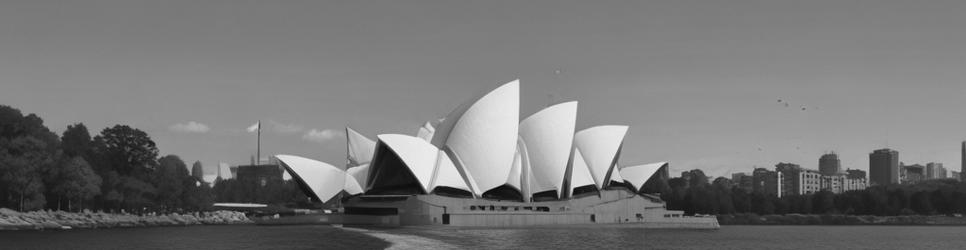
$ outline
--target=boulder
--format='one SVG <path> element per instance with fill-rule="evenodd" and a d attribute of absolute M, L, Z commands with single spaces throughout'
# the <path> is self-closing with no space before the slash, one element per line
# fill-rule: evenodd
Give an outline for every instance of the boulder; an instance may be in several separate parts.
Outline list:
<path fill-rule="evenodd" d="M 48 230 L 52 230 L 61 229 L 62 227 L 63 226 L 59 224 L 51 221 L 46 221 L 39 224 L 39 226 L 43 229 Z"/>

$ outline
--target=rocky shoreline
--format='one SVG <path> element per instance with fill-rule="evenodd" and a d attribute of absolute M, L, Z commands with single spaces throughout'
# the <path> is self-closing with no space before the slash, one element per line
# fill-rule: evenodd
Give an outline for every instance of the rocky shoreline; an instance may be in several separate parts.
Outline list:
<path fill-rule="evenodd" d="M 837 215 L 835 214 L 823 215 L 790 214 L 782 215 L 734 214 L 736 215 L 717 215 L 718 220 L 721 225 L 966 225 L 966 217 L 947 216 L 939 215 L 915 215 L 893 216 L 851 215 Z"/>
<path fill-rule="evenodd" d="M 253 223 L 242 212 L 224 211 L 201 212 L 182 214 L 177 213 L 156 215 L 114 214 L 110 213 L 85 211 L 77 213 L 58 211 L 43 210 L 27 212 L 19 212 L 5 208 L 0 208 L 0 230 L 54 230 L 84 228 L 118 228 L 164 226 L 214 225 L 243 224 Z"/>

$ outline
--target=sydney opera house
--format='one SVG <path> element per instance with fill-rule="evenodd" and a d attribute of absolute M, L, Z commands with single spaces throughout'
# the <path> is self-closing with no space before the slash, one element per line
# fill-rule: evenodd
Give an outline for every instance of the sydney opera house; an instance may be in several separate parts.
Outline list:
<path fill-rule="evenodd" d="M 558 224 L 674 222 L 673 218 L 682 218 L 680 211 L 668 211 L 653 190 L 645 190 L 646 183 L 667 179 L 667 162 L 636 165 L 621 165 L 619 160 L 628 126 L 612 125 L 597 126 L 575 131 L 578 102 L 565 102 L 547 107 L 523 119 L 519 120 L 520 92 L 519 81 L 512 81 L 469 101 L 458 107 L 441 120 L 425 123 L 414 136 L 399 134 L 380 134 L 374 141 L 347 127 L 347 163 L 345 168 L 306 158 L 288 155 L 276 155 L 277 160 L 299 183 L 309 196 L 323 202 L 340 198 L 346 223 L 398 225 L 514 226 L 523 225 Z"/>

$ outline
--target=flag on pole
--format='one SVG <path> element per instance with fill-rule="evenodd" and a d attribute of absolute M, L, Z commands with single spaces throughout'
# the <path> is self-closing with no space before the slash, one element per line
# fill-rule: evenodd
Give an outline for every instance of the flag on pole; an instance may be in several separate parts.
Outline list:
<path fill-rule="evenodd" d="M 247 131 L 250 132 L 255 132 L 259 130 L 260 130 L 260 121 L 259 121 L 247 128 Z"/>

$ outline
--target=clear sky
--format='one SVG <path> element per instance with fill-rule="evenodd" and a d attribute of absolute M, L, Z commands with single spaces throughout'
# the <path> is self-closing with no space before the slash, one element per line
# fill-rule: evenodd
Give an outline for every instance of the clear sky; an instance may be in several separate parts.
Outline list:
<path fill-rule="evenodd" d="M 959 144 L 966 136 L 966 1 L 872 1 L 828 0 L 804 1 L 763 0 L 759 1 L 687 0 L 649 1 L 53 1 L 0 1 L 0 102 L 40 116 L 59 134 L 70 124 L 83 121 L 95 134 L 107 126 L 124 123 L 149 132 L 163 154 L 177 154 L 190 163 L 200 159 L 212 172 L 217 162 L 246 163 L 255 150 L 255 136 L 243 130 L 260 118 L 263 122 L 262 155 L 282 153 L 300 155 L 340 165 L 345 162 L 344 126 L 348 125 L 372 138 L 381 133 L 413 134 L 422 122 L 441 117 L 467 99 L 511 80 L 521 79 L 523 117 L 551 103 L 579 100 L 578 129 L 604 124 L 630 124 L 620 164 L 670 161 L 674 172 L 698 167 L 715 176 L 785 161 L 816 169 L 820 154 L 835 149 L 847 168 L 868 169 L 868 152 L 887 146 L 900 151 L 900 161 L 908 163 L 942 162 L 949 168 L 959 170 Z"/>

